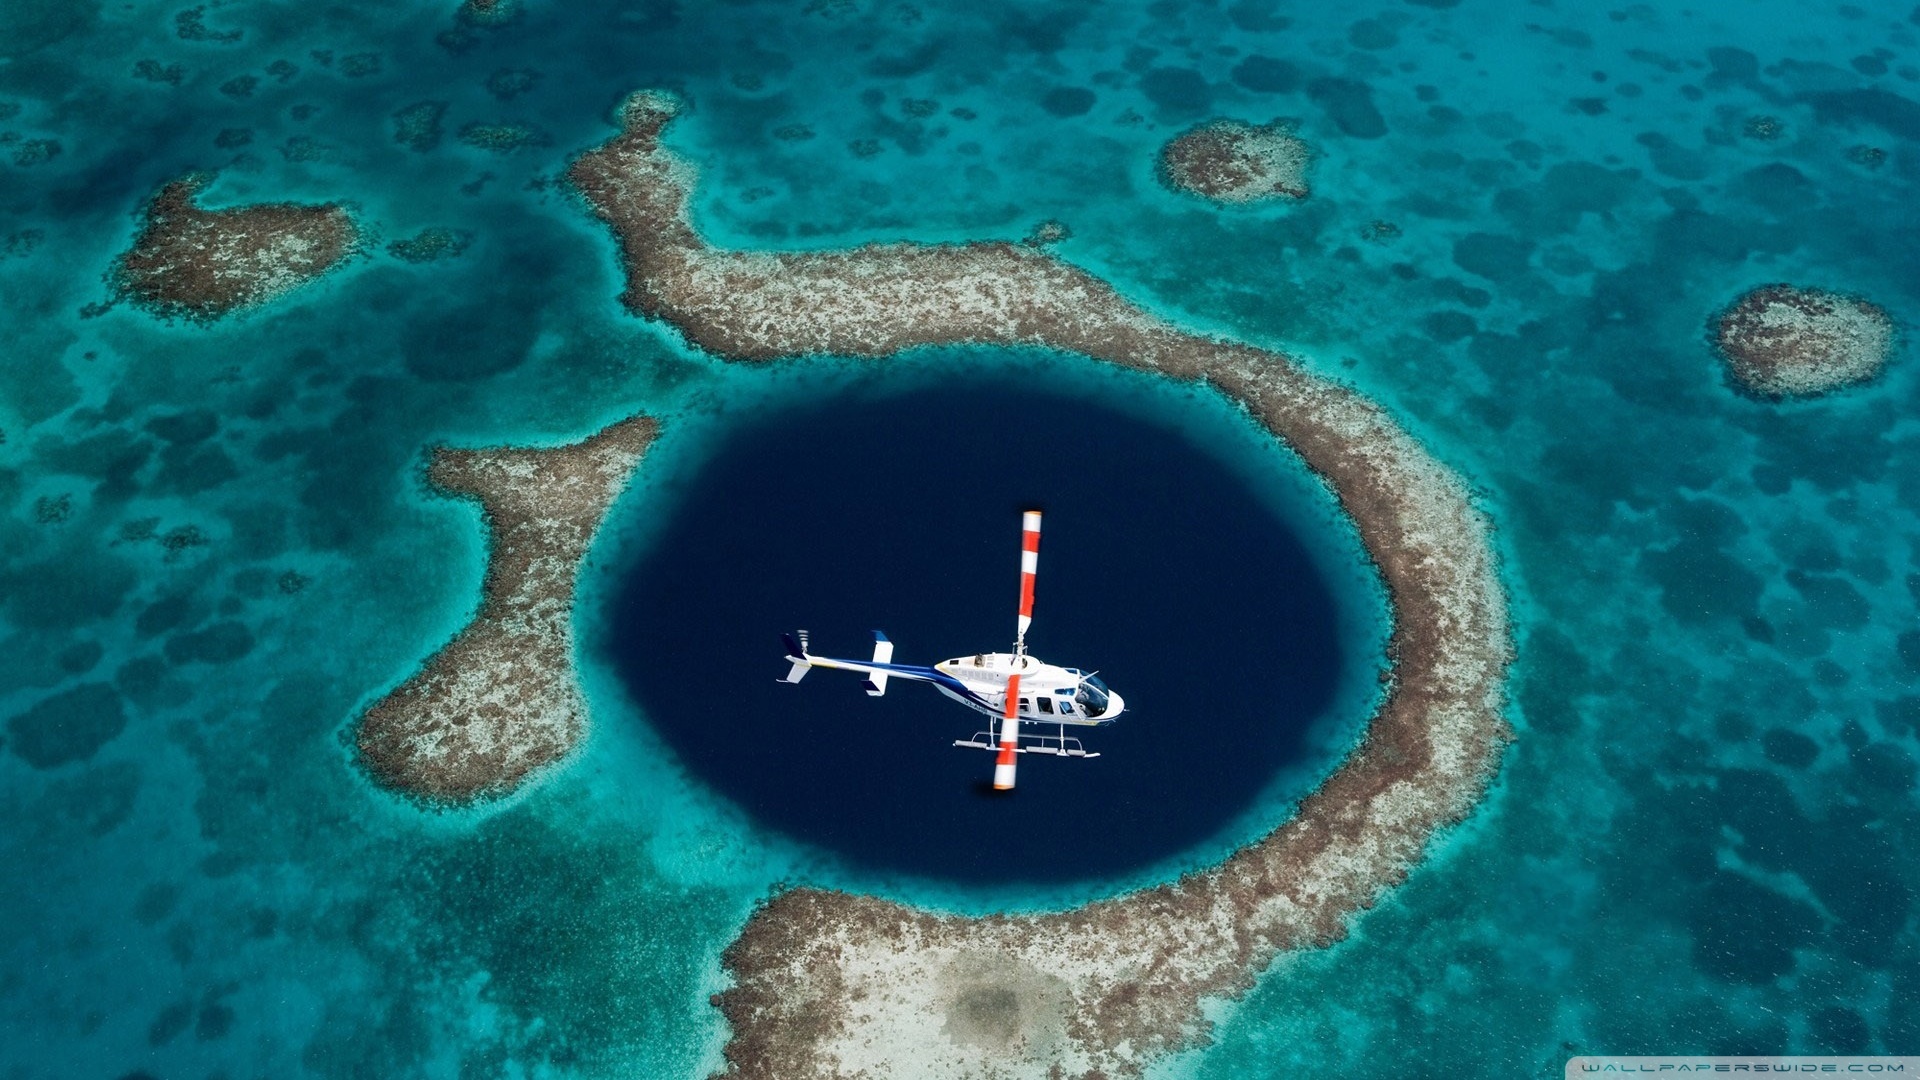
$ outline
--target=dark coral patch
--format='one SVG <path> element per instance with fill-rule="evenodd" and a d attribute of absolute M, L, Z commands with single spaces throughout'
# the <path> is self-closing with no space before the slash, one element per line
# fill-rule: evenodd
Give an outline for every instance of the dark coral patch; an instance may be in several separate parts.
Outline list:
<path fill-rule="evenodd" d="M 1247 90 L 1262 93 L 1286 93 L 1298 89 L 1302 81 L 1302 74 L 1296 66 L 1286 61 L 1256 54 L 1248 56 L 1233 68 L 1230 77 L 1235 84 Z"/>
<path fill-rule="evenodd" d="M 1476 321 L 1470 316 L 1461 312 L 1444 310 L 1429 314 L 1422 319 L 1421 326 L 1428 336 L 1437 342 L 1450 343 L 1473 335 L 1477 329 Z"/>
<path fill-rule="evenodd" d="M 1476 232 L 1467 235 L 1456 241 L 1453 251 L 1453 261 L 1464 270 L 1495 281 L 1509 281 L 1524 277 L 1528 272 L 1528 264 L 1535 246 L 1531 242 L 1516 237 Z"/>
<path fill-rule="evenodd" d="M 1387 132 L 1385 120 L 1374 104 L 1371 89 L 1365 82 L 1339 77 L 1320 77 L 1309 82 L 1306 87 L 1309 97 L 1319 105 L 1340 131 L 1352 137 L 1370 139 L 1383 137 Z"/>
<path fill-rule="evenodd" d="M 144 638 L 167 632 L 181 626 L 193 613 L 192 595 L 183 593 L 161 598 L 145 608 L 135 620 L 135 633 Z"/>
<path fill-rule="evenodd" d="M 1711 168 L 1708 159 L 1700 153 L 1686 148 L 1657 132 L 1647 132 L 1637 137 L 1636 141 L 1647 148 L 1650 160 L 1657 172 L 1674 179 L 1690 181 L 1703 179 L 1710 174 Z"/>
<path fill-rule="evenodd" d="M 47 629 L 71 629 L 92 620 L 113 615 L 135 583 L 135 574 L 124 561 L 103 554 L 90 558 L 56 558 L 0 566 L 0 602 L 16 625 Z"/>
<path fill-rule="evenodd" d="M 1277 14 L 1274 9 L 1277 5 L 1271 0 L 1242 0 L 1229 6 L 1226 12 L 1230 20 L 1238 29 L 1251 32 L 1272 32 L 1286 29 L 1293 21 L 1286 16 Z"/>
<path fill-rule="evenodd" d="M 1812 93 L 1802 96 L 1814 109 L 1817 118 L 1823 123 L 1836 124 L 1868 123 L 1877 126 L 1894 135 L 1910 139 L 1920 139 L 1920 103 L 1889 91 L 1877 89 L 1856 90 Z"/>
<path fill-rule="evenodd" d="M 1212 106 L 1213 94 L 1211 87 L 1199 72 L 1185 68 L 1155 68 L 1145 72 L 1140 81 L 1141 90 L 1156 106 L 1167 113 L 1185 116 L 1195 115 L 1206 111 Z"/>
<path fill-rule="evenodd" d="M 1042 109 L 1057 117 L 1070 117 L 1084 115 L 1090 111 L 1095 101 L 1095 96 L 1092 91 L 1078 87 L 1058 87 L 1048 92 L 1041 100 Z"/>
<path fill-rule="evenodd" d="M 1903 668 L 1908 675 L 1920 675 L 1920 630 L 1908 630 L 1901 633 L 1897 640 L 1897 654 Z"/>
<path fill-rule="evenodd" d="M 1872 611 L 1866 599 L 1846 578 L 1821 574 L 1809 574 L 1796 569 L 1786 571 L 1786 580 L 1806 601 L 1815 621 L 1825 627 L 1837 629 L 1857 629 L 1867 625 Z"/>
<path fill-rule="evenodd" d="M 238 660 L 251 651 L 254 645 L 254 636 L 244 625 L 233 621 L 224 621 L 210 625 L 202 630 L 176 636 L 167 642 L 164 651 L 168 661 L 176 665 L 192 663 L 223 664 Z"/>
<path fill-rule="evenodd" d="M 1852 1009 L 1837 1006 L 1819 1010 L 1808 1018 L 1808 1037 L 1812 1045 L 1810 1049 L 1829 1054 L 1860 1054 L 1868 1051 L 1872 1037 L 1872 1032 L 1865 1019 Z"/>
<path fill-rule="evenodd" d="M 1777 215 L 1784 216 L 1817 206 L 1820 200 L 1818 189 L 1801 171 L 1788 164 L 1777 162 L 1757 167 L 1744 173 L 1731 185 L 1733 190 L 1747 200 Z"/>
<path fill-rule="evenodd" d="M 428 100 L 411 104 L 398 110 L 392 115 L 395 142 L 417 152 L 426 152 L 437 146 L 443 137 L 443 119 L 449 107 L 448 102 Z"/>
<path fill-rule="evenodd" d="M 1707 974 L 1732 982 L 1763 984 L 1794 970 L 1794 947 L 1812 943 L 1821 924 L 1817 912 L 1806 904 L 1761 886 L 1735 874 L 1723 871 L 1715 873 L 1705 891 L 1696 899 L 1691 917 L 1694 935 L 1693 964 Z"/>
<path fill-rule="evenodd" d="M 538 323 L 525 308 L 526 301 L 503 294 L 490 296 L 483 293 L 476 301 L 421 318 L 406 331 L 401 343 L 405 367 L 415 375 L 431 381 L 457 381 L 483 378 L 519 367 L 534 344 Z"/>
<path fill-rule="evenodd" d="M 1709 80 L 1711 83 L 1746 82 L 1756 79 L 1759 73 L 1759 59 L 1748 50 L 1730 46 L 1708 48 L 1707 57 L 1713 73 Z"/>
<path fill-rule="evenodd" d="M 1913 789 L 1920 768 L 1911 754 L 1897 744 L 1889 742 L 1868 744 L 1851 752 L 1851 761 L 1861 780 L 1869 786 L 1895 794 L 1905 794 Z"/>
<path fill-rule="evenodd" d="M 125 729 L 126 717 L 123 701 L 110 685 L 90 681 L 49 697 L 7 721 L 8 745 L 15 755 L 35 768 L 46 769 L 88 759 Z"/>
<path fill-rule="evenodd" d="M 429 227 L 406 239 L 392 241 L 387 246 L 388 253 L 403 261 L 418 264 L 456 258 L 463 254 L 473 242 L 474 234 L 469 231 L 444 227 Z"/>
<path fill-rule="evenodd" d="M 1818 757 L 1819 747 L 1815 741 L 1803 734 L 1785 728 L 1771 728 L 1762 736 L 1762 750 L 1767 759 L 1773 763 L 1796 769 L 1808 766 Z"/>
<path fill-rule="evenodd" d="M 1662 587 L 1662 604 L 1677 620 L 1698 624 L 1722 617 L 1737 617 L 1753 613 L 1763 588 L 1762 578 L 1714 546 L 1691 537 L 1670 548 L 1648 550 L 1640 556 L 1639 567 Z"/>
<path fill-rule="evenodd" d="M 219 419 L 212 411 L 198 409 L 178 413 L 164 414 L 155 417 L 144 426 L 147 431 L 170 443 L 189 444 L 200 442 L 214 435 L 219 427 Z"/>
<path fill-rule="evenodd" d="M 1357 48 L 1368 50 L 1381 50 L 1390 48 L 1398 43 L 1397 25 L 1384 18 L 1369 18 L 1355 22 L 1349 28 L 1348 41 Z"/>

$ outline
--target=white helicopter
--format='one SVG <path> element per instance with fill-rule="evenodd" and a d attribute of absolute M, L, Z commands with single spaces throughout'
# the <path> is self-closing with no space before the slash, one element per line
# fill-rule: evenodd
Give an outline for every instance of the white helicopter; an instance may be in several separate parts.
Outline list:
<path fill-rule="evenodd" d="M 1037 753 L 1090 759 L 1101 755 L 1084 751 L 1078 739 L 1066 735 L 1067 726 L 1090 727 L 1112 722 L 1124 711 L 1124 701 L 1092 672 L 1046 664 L 1027 654 L 1023 638 L 1030 625 L 1041 518 L 1039 510 L 1023 513 L 1022 574 L 1017 634 L 1012 653 L 980 653 L 925 666 L 892 663 L 893 643 L 877 630 L 872 659 L 868 663 L 810 655 L 806 630 L 784 637 L 791 668 L 784 681 L 796 684 L 814 667 L 861 672 L 867 676 L 865 686 L 868 696 L 882 696 L 890 678 L 929 682 L 945 695 L 990 717 L 990 729 L 952 745 L 997 751 L 993 785 L 997 791 L 1015 787 L 1016 754 Z M 1055 732 L 1046 732 L 1040 725 L 1054 726 Z M 1037 729 L 1023 730 L 1022 721 Z"/>

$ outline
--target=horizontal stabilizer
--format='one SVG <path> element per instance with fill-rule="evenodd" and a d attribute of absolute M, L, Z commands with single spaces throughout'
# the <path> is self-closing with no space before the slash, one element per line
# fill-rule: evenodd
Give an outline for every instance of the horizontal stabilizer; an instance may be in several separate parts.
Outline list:
<path fill-rule="evenodd" d="M 891 663 L 894 645 L 881 631 L 874 631 L 875 642 L 872 659 L 875 665 Z M 888 679 L 888 674 L 885 670 L 871 671 L 865 685 L 866 693 L 870 696 L 880 696 L 884 694 Z"/>

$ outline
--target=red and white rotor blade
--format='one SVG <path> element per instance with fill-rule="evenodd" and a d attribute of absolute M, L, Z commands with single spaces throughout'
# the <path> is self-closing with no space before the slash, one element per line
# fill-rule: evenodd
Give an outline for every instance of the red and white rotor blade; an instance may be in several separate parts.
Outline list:
<path fill-rule="evenodd" d="M 1017 640 L 1023 643 L 1025 634 L 1031 623 L 1041 522 L 1041 513 L 1037 509 L 1023 512 L 1022 530 L 1021 584 Z"/>
<path fill-rule="evenodd" d="M 1015 779 L 1019 732 L 1018 706 L 1020 675 L 1016 673 L 1010 677 L 1007 686 L 993 784 L 995 790 L 1011 790 L 1015 785 Z"/>

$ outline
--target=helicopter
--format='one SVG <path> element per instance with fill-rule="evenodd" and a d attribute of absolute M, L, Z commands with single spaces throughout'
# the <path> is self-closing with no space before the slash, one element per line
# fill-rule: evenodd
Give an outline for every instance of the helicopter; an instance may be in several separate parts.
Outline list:
<path fill-rule="evenodd" d="M 942 694 L 989 717 L 989 728 L 952 745 L 996 752 L 993 788 L 1004 792 L 1015 787 L 1017 754 L 1035 753 L 1071 758 L 1096 758 L 1067 729 L 1099 726 L 1113 722 L 1125 709 L 1124 699 L 1092 672 L 1044 663 L 1026 652 L 1025 636 L 1030 626 L 1042 515 L 1037 509 L 1022 513 L 1021 583 L 1016 637 L 1011 652 L 978 653 L 945 660 L 930 666 L 892 663 L 894 643 L 876 629 L 871 661 L 837 659 L 811 654 L 806 630 L 783 636 L 791 668 L 783 681 L 798 684 L 813 667 L 863 673 L 868 696 L 883 696 L 891 678 L 930 683 Z"/>

